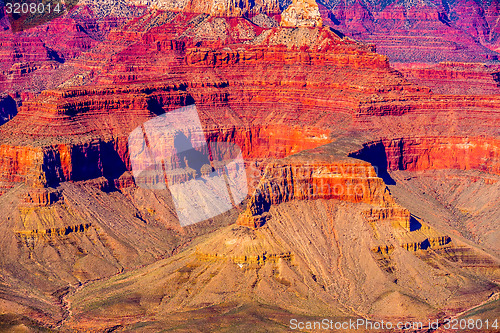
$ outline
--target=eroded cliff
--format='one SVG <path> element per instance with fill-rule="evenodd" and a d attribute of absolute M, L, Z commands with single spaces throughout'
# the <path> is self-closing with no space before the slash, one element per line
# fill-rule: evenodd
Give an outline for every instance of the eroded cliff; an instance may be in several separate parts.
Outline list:
<path fill-rule="evenodd" d="M 245 18 L 184 11 L 180 13 L 157 10 L 132 19 L 109 33 L 106 39 L 69 63 L 74 70 L 63 84 L 24 101 L 15 116 L 0 128 L 0 175 L 3 207 L 2 220 L 3 254 L 8 267 L 2 274 L 9 283 L 22 285 L 9 294 L 22 308 L 19 312 L 65 328 L 105 329 L 118 325 L 142 325 L 147 315 L 157 324 L 174 311 L 204 309 L 242 298 L 293 313 L 355 317 L 402 318 L 405 313 L 388 305 L 398 302 L 417 319 L 453 314 L 479 303 L 498 288 L 498 260 L 434 219 L 415 215 L 415 208 L 402 203 L 405 196 L 391 195 L 392 170 L 414 172 L 432 169 L 472 169 L 498 175 L 498 97 L 436 95 L 405 80 L 373 46 L 362 44 L 319 24 L 262 27 Z M 237 143 L 245 157 L 250 194 L 245 205 L 186 229 L 180 227 L 169 191 L 138 189 L 132 176 L 127 140 L 129 133 L 147 120 L 191 103 L 197 105 L 206 140 Z M 119 274 L 89 287 L 86 282 Z M 80 289 L 67 304 L 65 293 Z M 27 275 L 33 291 L 22 284 Z M 31 71 L 29 66 L 20 66 L 20 73 Z"/>

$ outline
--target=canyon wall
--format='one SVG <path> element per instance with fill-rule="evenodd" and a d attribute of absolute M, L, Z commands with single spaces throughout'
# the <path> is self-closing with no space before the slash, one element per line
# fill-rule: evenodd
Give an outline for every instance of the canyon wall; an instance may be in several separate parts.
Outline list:
<path fill-rule="evenodd" d="M 495 174 L 500 174 L 500 143 L 497 139 L 476 137 L 465 138 L 461 137 L 408 137 L 397 139 L 388 139 L 366 143 L 363 148 L 356 152 L 352 152 L 350 156 L 365 160 L 379 167 L 380 170 L 402 170 L 417 171 L 437 169 L 455 169 L 468 170 L 473 169 Z"/>
<path fill-rule="evenodd" d="M 355 105 L 360 88 L 346 82 L 341 74 L 354 69 L 374 73 L 378 76 L 355 77 L 356 83 L 375 90 L 377 86 L 397 86 L 403 80 L 388 68 L 387 59 L 374 53 L 371 47 L 343 39 L 328 29 L 308 28 L 291 29 L 285 28 L 268 29 L 266 34 L 241 49 L 200 48 L 192 47 L 192 37 L 175 38 L 171 31 L 195 17 L 200 25 L 213 22 L 213 17 L 167 14 L 167 19 L 174 21 L 161 27 L 149 27 L 150 31 L 138 33 L 136 28 L 149 19 L 154 20 L 163 17 L 161 13 L 134 19 L 122 29 L 112 31 L 103 46 L 91 50 L 84 55 L 77 69 L 101 74 L 92 80 L 106 84 L 84 87 L 64 87 L 43 91 L 38 97 L 23 102 L 16 117 L 0 129 L 5 147 L 1 153 L 6 189 L 14 181 L 24 181 L 50 186 L 66 181 L 77 181 L 104 176 L 115 182 L 123 172 L 131 171 L 126 141 L 129 133 L 148 119 L 182 106 L 196 103 L 208 141 L 231 141 L 241 146 L 245 158 L 282 157 L 327 143 L 330 129 L 313 126 L 318 119 L 333 120 L 325 111 L 336 96 L 330 94 L 330 86 L 343 86 L 352 96 L 342 92 L 345 100 L 337 106 L 349 110 Z M 290 123 L 282 118 L 282 103 L 278 103 L 267 113 L 258 110 L 268 108 L 267 98 L 275 98 L 274 87 L 281 87 L 283 98 L 300 100 L 302 107 L 289 113 Z M 23 159 L 23 154 L 12 152 L 32 149 L 37 151 L 36 157 Z M 306 77 L 294 77 L 301 66 L 313 69 Z M 312 116 L 300 121 L 296 121 L 307 107 Z M 321 94 L 305 92 L 307 87 L 317 87 Z M 325 77 L 335 77 L 337 82 L 324 84 Z M 390 77 L 381 84 L 379 78 L 386 72 Z M 155 57 L 166 61 L 149 62 L 144 59 Z M 284 62 L 294 66 L 289 69 L 279 69 Z M 254 65 L 262 66 L 266 71 L 254 71 Z M 134 38 L 122 38 L 128 32 L 133 33 Z M 227 19 L 228 27 L 233 27 L 231 19 Z M 106 53 L 116 45 L 115 53 Z M 235 27 L 245 22 L 239 18 Z M 54 21 L 50 27 L 62 23 Z M 403 89 L 413 90 L 407 84 Z M 340 112 L 338 117 L 346 118 Z"/>
<path fill-rule="evenodd" d="M 274 47 L 276 48 L 263 48 L 247 49 L 243 51 L 219 51 L 207 50 L 189 49 L 186 56 L 187 64 L 191 66 L 230 66 L 239 63 L 247 63 L 249 64 L 263 62 L 276 62 L 292 64 L 301 63 L 310 63 L 337 66 L 347 66 L 355 68 L 367 68 L 380 69 L 389 68 L 389 65 L 385 57 L 375 54 L 365 54 L 361 53 L 357 50 L 352 50 L 352 54 L 347 48 L 345 53 L 338 54 L 325 52 L 329 50 L 325 48 L 323 52 L 306 52 L 294 51 L 284 48 Z"/>
<path fill-rule="evenodd" d="M 16 117 L 0 130 L 5 138 L 4 166 L 6 182 L 38 179 L 47 186 L 70 180 L 81 180 L 104 176 L 113 181 L 130 169 L 126 139 L 131 131 L 145 121 L 157 115 L 194 102 L 198 105 L 208 141 L 231 141 L 241 146 L 245 158 L 279 158 L 325 144 L 339 122 L 347 127 L 353 115 L 360 123 L 372 117 L 397 117 L 416 114 L 431 118 L 432 112 L 447 112 L 465 108 L 485 110 L 500 104 L 495 98 L 431 96 L 428 89 L 417 87 L 405 81 L 400 74 L 390 68 L 386 57 L 373 53 L 373 47 L 344 38 L 327 28 L 275 28 L 264 30 L 246 46 L 201 48 L 192 46 L 192 37 L 175 38 L 171 31 L 185 20 L 198 18 L 200 26 L 213 19 L 202 16 L 179 18 L 174 13 L 166 16 L 173 22 L 137 35 L 136 26 L 146 19 L 158 19 L 160 13 L 141 19 L 133 19 L 124 29 L 111 31 L 107 46 L 87 53 L 81 66 L 101 73 L 96 81 L 108 84 L 91 87 L 70 87 L 44 91 L 38 98 L 23 103 Z M 464 150 L 448 148 L 457 163 L 433 162 L 435 167 L 466 167 L 465 162 L 477 168 L 488 151 L 485 140 L 469 154 Z M 431 165 L 426 161 L 438 155 L 439 147 L 408 152 L 402 163 L 409 167 L 417 163 L 422 169 Z M 33 158 L 30 168 L 14 150 L 21 150 L 34 140 L 40 156 Z M 133 31 L 135 37 L 142 36 L 135 44 L 122 45 L 123 35 Z M 107 59 L 104 52 L 117 43 L 121 45 L 106 63 L 96 59 Z M 396 168 L 397 155 L 388 155 L 388 168 Z M 150 63 L 143 59 L 157 57 L 166 61 Z M 392 154 L 398 144 L 392 143 L 386 150 Z M 484 168 L 498 172 L 495 162 Z M 435 146 L 431 139 L 421 145 Z M 490 113 L 478 111 L 486 119 Z M 148 82 L 155 75 L 159 78 Z"/>
<path fill-rule="evenodd" d="M 174 11 L 182 11 L 192 13 L 206 13 L 215 16 L 224 16 L 228 17 L 235 16 L 241 16 L 251 14 L 255 15 L 260 13 L 275 14 L 280 13 L 280 2 L 277 0 L 264 0 L 250 1 L 246 0 L 241 2 L 230 0 L 214 0 L 210 1 L 194 0 L 184 0 L 180 1 L 164 0 L 156 0 L 151 3 L 151 7 L 155 9 Z"/>
<path fill-rule="evenodd" d="M 325 160 L 310 161 L 306 159 L 289 158 L 276 162 L 267 164 L 265 171 L 248 204 L 246 209 L 240 216 L 237 223 L 252 228 L 257 228 L 265 224 L 267 213 L 272 205 L 276 205 L 294 200 L 334 199 L 356 203 L 363 202 L 385 207 L 389 205 L 395 204 L 382 179 L 377 177 L 375 171 L 371 165 L 360 160 L 340 159 L 331 161 Z"/>
<path fill-rule="evenodd" d="M 385 1 L 381 3 L 365 0 L 347 2 L 335 0 L 325 0 L 320 2 L 325 6 L 322 14 L 327 24 L 354 38 L 376 44 L 379 52 L 388 56 L 392 62 L 411 63 L 434 63 L 442 61 L 480 62 L 489 61 L 494 61 L 498 59 L 498 44 L 499 40 L 498 23 L 495 18 L 498 11 L 498 1 L 479 2 L 463 0 L 457 1 Z"/>
<path fill-rule="evenodd" d="M 500 93 L 499 82 L 499 69 L 497 65 L 487 65 L 483 63 L 467 63 L 443 62 L 435 65 L 409 64 L 399 64 L 395 66 L 409 81 L 422 86 L 428 86 L 435 94 L 452 95 L 496 95 Z"/>
<path fill-rule="evenodd" d="M 168 313 L 189 308 L 206 308 L 210 302 L 226 302 L 228 293 L 241 300 L 240 287 L 229 290 L 228 282 L 246 286 L 245 295 L 253 293 L 291 303 L 268 292 L 275 289 L 296 298 L 296 308 L 317 304 L 327 304 L 318 313 L 336 303 L 342 315 L 357 307 L 356 312 L 391 316 L 392 305 L 402 300 L 419 316 L 422 302 L 402 295 L 402 290 L 433 305 L 427 313 L 463 311 L 463 294 L 472 307 L 497 288 L 490 280 L 497 279 L 497 262 L 460 243 L 458 235 L 438 231 L 397 203 L 387 187 L 391 180 L 387 171 L 459 168 L 499 174 L 497 96 L 443 96 L 409 82 L 371 45 L 365 45 L 318 23 L 315 4 L 311 19 L 291 11 L 305 1 L 294 1 L 281 27 L 264 28 L 243 17 L 224 18 L 217 14 L 150 11 L 109 32 L 103 26 L 60 24 L 57 29 L 67 26 L 71 36 L 86 35 L 83 39 L 74 38 L 75 53 L 43 44 L 45 40 L 34 38 L 27 47 L 8 42 L 26 53 L 31 46 L 41 61 L 25 61 L 1 73 L 17 78 L 17 90 L 30 83 L 34 93 L 0 129 L 0 202 L 5 209 L 0 212 L 2 271 L 11 287 L 28 280 L 21 292 L 35 300 L 46 294 L 47 304 L 58 303 L 63 319 L 53 314 L 56 323 L 84 318 L 70 314 L 88 311 L 64 302 L 64 293 L 79 285 L 87 293 L 85 282 L 131 270 L 183 251 L 181 261 L 155 264 L 166 279 L 142 300 L 137 290 L 126 290 L 114 310 L 124 312 L 162 307 Z M 206 140 L 236 143 L 243 150 L 251 191 L 247 206 L 241 213 L 237 207 L 191 227 L 181 228 L 170 191 L 151 191 L 133 185 L 127 139 L 130 132 L 152 118 L 190 104 L 196 104 Z M 401 22 L 407 17 L 435 22 L 436 16 L 405 9 L 395 8 L 383 20 Z M 49 81 L 50 90 L 34 84 L 32 73 L 55 70 L 64 82 Z M 199 3 L 200 11 L 213 10 L 234 14 L 235 2 Z M 247 17 L 275 7 L 276 2 L 254 2 Z M 422 45 L 461 53 L 457 45 L 426 40 Z M 196 250 L 182 248 L 202 233 L 207 236 Z M 106 15 L 111 3 L 104 1 L 95 16 Z M 392 39 L 391 45 L 401 53 L 405 44 Z M 101 304 L 91 309 L 117 314 Z M 206 234 L 233 223 L 214 237 Z M 38 304 L 31 313 L 42 313 L 47 307 Z M 219 282 L 204 288 L 219 272 Z M 145 311 L 126 317 L 136 321 Z M 85 6 L 78 15 L 92 16 Z M 359 12 L 362 18 L 370 19 L 370 12 Z M 458 294 L 456 302 L 450 305 L 450 296 Z M 311 297 L 310 289 L 322 297 Z M 430 32 L 426 26 L 417 31 Z"/>

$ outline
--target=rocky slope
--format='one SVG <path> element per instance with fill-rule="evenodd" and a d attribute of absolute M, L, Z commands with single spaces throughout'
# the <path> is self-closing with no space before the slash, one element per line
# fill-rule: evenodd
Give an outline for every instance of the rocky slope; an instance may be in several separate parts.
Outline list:
<path fill-rule="evenodd" d="M 484 278 L 475 281 L 467 277 L 477 264 L 470 261 L 457 266 L 438 254 L 424 258 L 430 249 L 417 251 L 418 256 L 397 244 L 382 248 L 380 242 L 395 238 L 402 230 L 391 226 L 391 222 L 378 219 L 375 229 L 359 213 L 370 205 L 343 203 L 333 200 L 296 201 L 272 206 L 266 227 L 254 230 L 234 225 L 220 230 L 178 255 L 138 271 L 121 275 L 106 281 L 91 284 L 70 298 L 74 308 L 74 315 L 68 322 L 69 327 L 81 329 L 95 326 L 94 322 L 98 317 L 101 328 L 119 324 L 126 329 L 154 323 L 162 325 L 171 313 L 181 310 L 193 310 L 218 304 L 232 308 L 257 302 L 267 307 L 283 309 L 300 317 L 314 316 L 320 313 L 330 318 L 376 317 L 391 320 L 411 317 L 417 319 L 436 316 L 435 308 L 453 312 L 490 295 L 496 288 Z M 498 273 L 497 262 L 487 255 L 476 253 L 477 257 Z M 458 244 L 449 244 L 445 247 L 436 243 L 431 248 L 452 251 Z M 460 297 L 469 290 L 475 290 L 474 297 Z M 213 322 L 209 319 L 199 324 L 205 327 Z M 424 276 L 420 275 L 421 270 L 428 273 Z"/>
<path fill-rule="evenodd" d="M 121 24 L 125 18 L 133 17 L 144 10 L 133 7 L 127 11 L 123 10 L 110 13 L 101 14 L 102 9 L 98 2 L 74 7 L 70 13 L 41 25 L 37 25 L 24 31 L 13 32 L 5 17 L 1 18 L 6 28 L 0 31 L 0 91 L 10 93 L 18 103 L 29 99 L 43 90 L 54 88 L 75 75 L 75 68 L 67 62 L 94 47 L 104 38 L 111 29 Z"/>
<path fill-rule="evenodd" d="M 473 242 L 494 253 L 500 252 L 497 243 L 498 231 L 496 224 L 492 224 L 488 221 L 497 221 L 499 212 L 496 203 L 498 199 L 498 176 L 487 173 L 470 170 L 466 171 L 450 170 L 434 170 L 421 172 L 395 171 L 390 174 L 395 180 L 395 185 L 390 186 L 391 191 L 397 197 L 402 197 L 399 202 L 410 209 L 417 215 L 427 219 L 432 219 L 443 228 L 452 228 L 464 237 Z M 438 184 L 434 181 L 437 177 L 446 180 Z M 433 215 L 426 211 L 428 207 L 433 207 Z"/>
<path fill-rule="evenodd" d="M 350 36 L 377 44 L 378 51 L 389 56 L 392 62 L 409 62 L 432 63 L 442 61 L 485 61 L 498 59 L 498 23 L 496 19 L 498 11 L 498 0 L 481 2 L 473 1 L 385 1 L 381 2 L 365 0 L 354 1 L 334 0 L 326 0 L 321 3 L 325 6 L 324 15 L 328 17 L 328 23 Z"/>

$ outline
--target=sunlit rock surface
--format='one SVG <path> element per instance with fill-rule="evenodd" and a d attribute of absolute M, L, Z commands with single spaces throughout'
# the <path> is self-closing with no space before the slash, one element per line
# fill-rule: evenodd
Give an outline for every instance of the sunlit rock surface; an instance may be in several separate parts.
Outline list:
<path fill-rule="evenodd" d="M 173 327 L 182 319 L 187 331 L 219 325 L 251 330 L 256 326 L 285 331 L 289 318 L 299 315 L 311 318 L 326 316 L 342 320 L 362 317 L 396 320 L 410 318 L 421 320 L 449 317 L 485 302 L 499 291 L 498 204 L 499 146 L 499 96 L 483 94 L 493 90 L 494 68 L 463 70 L 457 81 L 465 90 L 483 80 L 492 83 L 479 94 L 449 94 L 432 86 L 422 86 L 408 76 L 454 80 L 458 70 L 447 67 L 403 74 L 392 68 L 386 56 L 376 53 L 375 46 L 362 43 L 318 23 L 317 10 L 323 15 L 325 4 L 297 1 L 284 6 L 269 2 L 240 7 L 226 1 L 191 11 L 181 2 L 175 11 L 151 10 L 154 4 L 143 2 L 142 7 L 118 6 L 112 16 L 105 2 L 84 3 L 69 21 L 53 21 L 44 28 L 57 29 L 43 37 L 38 29 L 15 38 L 2 34 L 2 85 L 10 95 L 2 95 L 0 138 L 0 213 L 2 310 L 29 325 L 81 331 Z M 128 139 L 134 129 L 175 109 L 195 104 L 208 145 L 222 141 L 240 146 L 248 184 L 248 197 L 225 213 L 183 228 L 170 190 L 142 188 L 135 182 Z M 435 15 L 394 4 L 387 19 L 411 14 L 415 20 L 436 22 Z M 311 9 L 304 24 L 297 24 L 298 16 L 288 16 L 292 9 Z M 66 41 L 57 31 L 67 29 L 75 44 L 71 50 L 65 49 Z"/>

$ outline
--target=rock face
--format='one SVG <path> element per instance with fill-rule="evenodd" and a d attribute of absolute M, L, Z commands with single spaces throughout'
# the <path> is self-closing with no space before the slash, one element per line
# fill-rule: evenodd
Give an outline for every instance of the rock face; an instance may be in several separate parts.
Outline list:
<path fill-rule="evenodd" d="M 397 67 L 409 81 L 420 85 L 429 87 L 434 92 L 440 94 L 471 95 L 488 95 L 500 93 L 499 84 L 499 68 L 495 65 L 488 65 L 480 63 L 466 63 L 444 62 L 436 65 L 401 65 Z"/>
<path fill-rule="evenodd" d="M 139 67 L 137 55 L 139 50 L 162 58 L 167 50 L 162 45 L 169 36 L 168 30 L 154 29 L 144 37 L 138 46 L 124 48 L 114 57 L 119 63 L 111 69 L 102 69 L 105 73 L 96 81 L 117 82 L 113 85 L 90 88 L 67 88 L 45 91 L 36 99 L 23 104 L 17 117 L 2 129 L 4 138 L 10 137 L 3 152 L 6 172 L 5 181 L 26 179 L 28 174 L 37 179 L 42 179 L 45 185 L 53 185 L 60 182 L 105 176 L 116 178 L 125 171 L 130 170 L 126 141 L 129 132 L 146 120 L 164 111 L 195 102 L 200 106 L 200 116 L 206 127 L 207 139 L 212 140 L 231 140 L 241 146 L 245 157 L 280 157 L 326 143 L 328 130 L 313 126 L 315 122 L 325 116 L 323 109 L 333 97 L 323 83 L 323 79 L 336 73 L 338 78 L 333 86 L 342 85 L 351 93 L 342 92 L 343 98 L 353 98 L 340 108 L 350 108 L 356 101 L 357 88 L 350 88 L 341 75 L 347 73 L 345 68 L 357 68 L 375 73 L 389 73 L 389 79 L 381 85 L 397 84 L 403 81 L 389 69 L 385 58 L 371 52 L 371 48 L 348 41 L 344 41 L 327 29 L 313 30 L 302 28 L 295 31 L 278 29 L 270 30 L 245 48 L 238 50 L 188 48 L 191 38 L 178 41 L 175 45 L 184 43 L 184 59 L 169 58 L 169 54 L 178 48 L 170 48 L 162 72 L 175 65 L 186 78 L 181 81 L 170 79 L 147 85 L 140 83 L 140 77 L 147 77 L 152 70 L 158 71 L 158 65 L 145 63 L 143 70 Z M 262 107 L 266 95 L 273 98 L 267 87 L 277 85 L 290 92 L 289 98 L 296 95 L 306 107 L 317 97 L 302 95 L 297 89 L 303 89 L 304 83 L 320 87 L 324 100 L 311 109 L 316 115 L 305 123 L 310 129 L 298 128 L 279 122 L 271 126 L 267 124 L 265 114 L 254 114 L 255 110 L 249 109 L 238 99 L 251 99 L 255 89 L 261 91 Z M 36 137 L 39 144 L 35 149 L 39 157 L 26 159 L 19 154 L 12 155 L 11 151 L 22 148 Z M 300 69 L 307 77 L 302 81 L 289 77 L 293 70 L 279 72 L 282 62 L 293 64 L 295 69 L 306 65 L 313 72 Z M 210 111 L 220 102 L 241 110 L 227 123 L 226 111 L 214 113 Z M 215 69 L 225 76 L 225 80 L 214 80 L 203 75 L 190 80 L 191 72 L 200 73 L 208 68 Z M 261 82 L 252 88 L 241 81 L 240 73 L 233 71 L 231 66 L 241 66 L 251 82 Z M 374 87 L 381 84 L 367 75 L 365 85 Z M 256 78 L 248 69 L 257 65 L 263 69 Z M 290 120 L 299 116 L 298 109 L 290 112 Z M 270 116 L 282 117 L 276 109 Z M 111 33 L 111 43 L 119 37 Z M 287 39 L 290 46 L 282 46 Z M 330 72 L 322 71 L 326 65 Z M 271 74 L 273 66 L 277 69 Z"/>
<path fill-rule="evenodd" d="M 242 214 L 237 222 L 238 224 L 255 228 L 263 226 L 266 220 L 266 216 L 271 206 L 295 200 L 333 199 L 357 203 L 362 202 L 386 207 L 394 203 L 382 179 L 378 178 L 371 165 L 354 160 L 324 161 L 315 161 L 311 163 L 307 160 L 300 161 L 295 159 L 285 160 L 281 162 L 268 164 L 263 176 L 249 202 L 246 211 Z"/>
<path fill-rule="evenodd" d="M 0 127 L 0 214 L 0 284 L 11 287 L 0 310 L 13 311 L 68 330 L 105 330 L 123 324 L 124 329 L 174 327 L 176 311 L 189 318 L 184 327 L 200 330 L 191 319 L 216 306 L 266 305 L 279 314 L 390 319 L 449 317 L 480 303 L 498 290 L 499 259 L 476 246 L 467 232 L 485 230 L 472 223 L 457 233 L 453 210 L 437 214 L 446 217 L 442 221 L 423 207 L 411 204 L 414 193 L 397 186 L 406 183 L 394 173 L 449 170 L 480 173 L 491 186 L 499 174 L 499 96 L 441 95 L 407 81 L 401 73 L 391 68 L 387 57 L 376 53 L 374 46 L 360 43 L 318 23 L 317 12 L 325 9 L 312 2 L 296 1 L 283 14 L 282 27 L 257 25 L 242 15 L 269 13 L 278 3 L 250 3 L 245 8 L 233 2 L 211 3 L 178 3 L 179 11 L 147 11 L 104 34 L 110 22 L 97 20 L 94 29 L 75 29 L 93 41 L 51 71 L 68 79 L 23 99 L 16 115 Z M 242 148 L 250 193 L 245 207 L 237 207 L 198 224 L 181 228 L 170 191 L 139 189 L 132 178 L 128 139 L 130 132 L 156 116 L 195 103 L 207 142 L 231 142 Z M 16 65 L 15 99 L 37 70 L 35 59 Z M 385 23 L 396 17 L 435 21 L 435 17 L 395 4 Z M 36 54 L 46 53 L 41 63 L 54 63 L 41 37 L 25 36 Z M 442 191 L 434 200 L 423 197 L 431 208 L 438 201 L 464 202 L 468 192 L 458 199 Z M 485 239 L 486 251 L 494 250 L 494 237 L 499 233 L 494 227 Z M 473 208 L 497 220 L 496 212 L 477 203 Z M 370 2 L 372 10 L 384 11 L 380 4 Z M 428 184 L 420 181 L 413 185 L 427 190 Z M 106 1 L 97 12 L 106 15 Z M 1 53 L 13 63 L 12 53 Z M 77 15 L 89 15 L 85 6 Z M 357 0 L 357 10 L 365 6 Z M 87 285 L 89 280 L 103 280 Z"/>
<path fill-rule="evenodd" d="M 138 14 L 133 12 L 124 13 L 116 12 L 99 20 L 95 18 L 100 7 L 90 4 L 73 8 L 70 13 L 42 25 L 20 32 L 13 32 L 8 26 L 0 32 L 0 91 L 12 94 L 17 101 L 26 100 L 46 89 L 53 89 L 76 74 L 73 66 L 67 64 L 68 61 L 91 49 L 99 43 L 110 30 L 123 22 L 123 17 L 129 18 Z"/>
<path fill-rule="evenodd" d="M 276 14 L 280 12 L 280 5 L 278 0 L 267 0 L 249 1 L 247 0 L 240 2 L 232 0 L 215 0 L 211 1 L 191 0 L 182 0 L 178 1 L 168 0 L 156 0 L 151 3 L 152 8 L 177 12 L 182 11 L 190 13 L 204 13 L 216 16 L 223 16 L 230 17 L 241 16 L 251 14 Z"/>
<path fill-rule="evenodd" d="M 485 61 L 498 59 L 498 23 L 495 18 L 498 11 L 498 1 L 479 2 L 462 0 L 458 1 L 389 1 L 379 2 L 366 0 L 352 1 L 327 0 L 323 2 L 326 8 L 323 15 L 328 18 L 326 22 L 350 36 L 377 44 L 378 51 L 388 56 L 393 62 L 430 63 L 444 61 Z"/>
<path fill-rule="evenodd" d="M 322 21 L 318 6 L 315 0 L 294 0 L 283 12 L 281 15 L 281 19 L 280 26 L 285 27 L 322 27 Z"/>
<path fill-rule="evenodd" d="M 498 161 L 500 158 L 500 142 L 496 139 L 444 137 L 416 137 L 374 142 L 365 144 L 364 148 L 356 152 L 351 153 L 351 157 L 357 157 L 365 160 L 369 160 L 373 165 L 377 165 L 381 170 L 406 170 L 417 171 L 441 169 L 478 170 L 488 173 L 500 175 L 500 165 Z"/>

